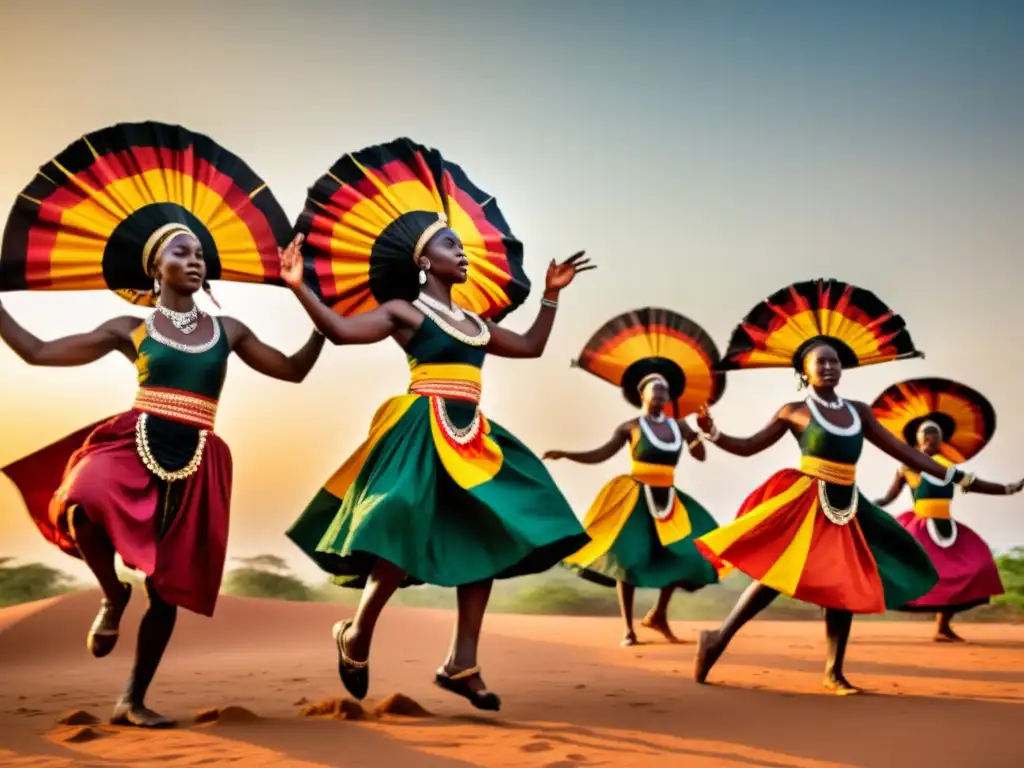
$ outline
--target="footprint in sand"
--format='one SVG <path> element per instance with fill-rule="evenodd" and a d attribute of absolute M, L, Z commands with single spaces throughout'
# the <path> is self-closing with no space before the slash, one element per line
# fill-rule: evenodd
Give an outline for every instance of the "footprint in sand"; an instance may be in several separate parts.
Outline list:
<path fill-rule="evenodd" d="M 98 718 L 92 714 L 84 710 L 73 710 L 58 718 L 57 723 L 61 725 L 78 726 L 83 726 L 96 725 L 100 722 Z"/>
<path fill-rule="evenodd" d="M 260 716 L 241 706 L 230 705 L 222 708 L 212 708 L 199 712 L 195 718 L 196 724 L 205 725 L 233 723 L 248 723 L 260 720 Z"/>
<path fill-rule="evenodd" d="M 550 751 L 552 747 L 548 742 L 540 741 L 534 741 L 536 742 L 531 742 L 520 747 L 520 751 L 531 753 Z"/>
<path fill-rule="evenodd" d="M 101 731 L 91 726 L 74 726 L 70 727 L 56 729 L 50 734 L 54 740 L 66 743 L 88 743 L 103 738 L 107 735 Z"/>

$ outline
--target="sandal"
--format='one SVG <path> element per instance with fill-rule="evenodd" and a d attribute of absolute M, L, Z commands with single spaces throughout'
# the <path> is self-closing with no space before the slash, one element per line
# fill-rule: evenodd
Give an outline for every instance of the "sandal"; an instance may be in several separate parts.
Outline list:
<path fill-rule="evenodd" d="M 336 623 L 332 630 L 338 653 L 338 670 L 339 676 L 346 690 L 357 700 L 362 700 L 367 694 L 369 684 L 368 661 L 355 661 L 348 656 L 345 648 L 344 637 L 345 632 L 354 622 L 350 619 Z"/>
<path fill-rule="evenodd" d="M 101 658 L 110 654 L 116 646 L 119 636 L 119 627 L 120 621 L 131 597 L 132 587 L 130 583 L 122 582 L 125 594 L 124 603 L 119 607 L 114 605 L 111 600 L 105 597 L 101 600 L 101 606 L 87 635 L 86 643 L 89 651 L 95 658 Z"/>
<path fill-rule="evenodd" d="M 481 691 L 474 690 L 469 686 L 469 682 L 473 677 L 480 678 L 480 667 L 476 666 L 451 674 L 445 671 L 444 666 L 436 671 L 434 680 L 434 684 L 443 689 L 466 699 L 477 709 L 491 711 L 499 711 L 501 703 L 500 697 L 496 694 L 485 690 Z"/>
<path fill-rule="evenodd" d="M 172 728 L 177 725 L 176 721 L 147 708 L 143 705 L 134 705 L 127 701 L 121 701 L 116 705 L 110 721 L 112 725 L 129 726 L 150 729 L 157 729 Z"/>

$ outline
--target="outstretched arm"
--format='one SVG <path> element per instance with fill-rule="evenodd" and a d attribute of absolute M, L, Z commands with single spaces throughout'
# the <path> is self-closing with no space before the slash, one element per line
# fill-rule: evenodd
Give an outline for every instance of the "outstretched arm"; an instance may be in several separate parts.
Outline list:
<path fill-rule="evenodd" d="M 701 436 L 694 430 L 689 425 L 684 419 L 679 419 L 677 423 L 680 429 L 681 434 L 687 446 L 688 451 L 695 460 L 702 462 L 706 460 L 706 450 L 703 444 Z"/>
<path fill-rule="evenodd" d="M 542 458 L 547 460 L 566 459 L 585 464 L 598 464 L 611 458 L 628 442 L 629 432 L 628 423 L 617 427 L 610 440 L 603 445 L 590 451 L 574 452 L 554 450 L 546 452 Z"/>
<path fill-rule="evenodd" d="M 897 499 L 906 484 L 906 480 L 903 473 L 902 468 L 897 472 L 890 487 L 884 496 L 878 499 L 874 502 L 876 506 L 883 508 L 890 504 Z"/>
<path fill-rule="evenodd" d="M 115 351 L 120 352 L 130 360 L 134 360 L 135 354 L 130 337 L 131 331 L 141 323 L 138 318 L 123 316 L 105 322 L 90 332 L 68 336 L 50 341 L 44 341 L 36 337 L 15 321 L 0 304 L 0 336 L 20 358 L 30 365 L 54 367 L 71 367 L 89 364 Z"/>
<path fill-rule="evenodd" d="M 924 473 L 937 480 L 943 480 L 947 476 L 948 468 L 938 463 L 924 453 L 900 441 L 879 423 L 869 406 L 864 403 L 851 401 L 862 420 L 864 435 L 866 439 L 881 450 L 899 461 L 904 465 L 920 473 Z M 952 481 L 959 482 L 966 474 L 961 470 L 953 470 Z"/>
<path fill-rule="evenodd" d="M 536 358 L 541 356 L 547 344 L 553 325 L 560 291 L 571 283 L 576 274 L 595 268 L 584 256 L 584 252 L 578 252 L 559 265 L 552 261 L 547 272 L 545 290 L 538 314 L 531 328 L 522 335 L 488 322 L 491 335 L 491 339 L 486 349 L 488 353 L 503 357 L 516 358 Z"/>
<path fill-rule="evenodd" d="M 706 409 L 702 410 L 698 417 L 698 425 L 705 433 L 705 439 L 725 451 L 734 455 L 746 457 L 762 452 L 776 443 L 789 431 L 792 406 L 787 405 L 780 409 L 770 422 L 758 432 L 747 438 L 738 438 L 721 433 L 715 426 Z"/>
<path fill-rule="evenodd" d="M 964 492 L 976 493 L 984 495 L 1013 495 L 1020 492 L 1024 487 L 1024 480 L 1011 484 L 1004 485 L 978 479 L 974 479 L 967 488 L 964 489 Z"/>
<path fill-rule="evenodd" d="M 263 342 L 244 324 L 232 318 L 222 318 L 231 342 L 231 347 L 248 366 L 260 373 L 273 378 L 296 383 L 303 381 L 318 359 L 322 350 L 325 338 L 321 333 L 315 331 L 303 347 L 295 355 L 288 356 Z"/>
<path fill-rule="evenodd" d="M 351 318 L 343 318 L 322 302 L 303 282 L 303 262 L 301 254 L 302 234 L 296 236 L 286 249 L 279 249 L 282 279 L 292 290 L 319 332 L 335 345 L 348 344 L 369 344 L 384 340 L 396 332 L 404 324 L 415 324 L 415 319 L 410 317 L 413 311 L 411 306 L 404 302 L 396 301 L 388 302 L 375 309 Z"/>

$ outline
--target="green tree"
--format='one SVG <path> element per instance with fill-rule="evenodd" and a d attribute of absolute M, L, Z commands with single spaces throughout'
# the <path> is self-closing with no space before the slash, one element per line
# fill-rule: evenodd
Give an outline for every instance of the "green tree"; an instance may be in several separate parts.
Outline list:
<path fill-rule="evenodd" d="M 274 555 L 263 554 L 250 557 L 235 558 L 242 566 L 229 572 L 225 578 L 222 590 L 224 594 L 239 596 L 265 598 L 292 601 L 310 601 L 314 599 L 314 591 L 302 581 L 291 574 L 286 562 L 281 558 Z"/>
<path fill-rule="evenodd" d="M 5 557 L 0 559 L 0 606 L 9 606 L 38 600 L 66 593 L 74 589 L 74 580 L 68 574 L 40 563 L 29 563 L 22 565 L 11 565 L 13 558 Z"/>
<path fill-rule="evenodd" d="M 996 562 L 1004 585 L 1005 593 L 992 601 L 997 604 L 1007 605 L 1019 611 L 1024 611 L 1024 547 L 1016 547 L 1005 553 L 996 557 Z"/>

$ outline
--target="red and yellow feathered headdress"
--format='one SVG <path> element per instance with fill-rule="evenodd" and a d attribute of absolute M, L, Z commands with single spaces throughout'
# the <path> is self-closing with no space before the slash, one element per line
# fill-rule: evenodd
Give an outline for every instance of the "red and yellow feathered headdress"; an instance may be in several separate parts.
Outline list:
<path fill-rule="evenodd" d="M 683 418 L 719 400 L 725 388 L 725 376 L 714 369 L 720 358 L 714 342 L 702 328 L 684 316 L 667 309 L 647 307 L 618 315 L 599 328 L 588 341 L 573 365 L 621 388 L 625 399 L 638 408 L 641 404 L 642 386 L 653 376 L 659 376 L 667 383 L 672 403 L 669 416 Z"/>
<path fill-rule="evenodd" d="M 202 242 L 209 280 L 280 283 L 278 247 L 287 243 L 292 231 L 286 215 L 262 179 L 239 158 L 205 136 L 180 127 L 154 122 L 114 125 L 82 137 L 40 168 L 34 180 L 18 195 L 7 222 L 0 259 L 0 291 L 109 289 L 132 303 L 153 306 L 153 271 L 159 236 L 188 230 Z"/>
<path fill-rule="evenodd" d="M 929 377 L 904 381 L 891 386 L 881 393 L 872 405 L 875 416 L 884 427 L 899 439 L 911 446 L 917 446 L 919 429 L 929 421 L 938 427 L 942 435 L 940 453 L 955 464 L 963 463 L 978 454 L 990 441 L 995 431 L 996 419 L 994 408 L 984 396 L 972 388 L 948 379 Z"/>
<path fill-rule="evenodd" d="M 903 319 L 871 292 L 834 279 L 820 279 L 793 284 L 777 291 L 752 309 L 734 331 L 719 370 L 763 368 L 794 368 L 802 373 L 804 353 L 817 343 L 824 342 L 835 348 L 843 366 L 848 368 L 924 356 L 915 347 Z"/>
<path fill-rule="evenodd" d="M 470 264 L 467 282 L 452 288 L 453 300 L 461 306 L 497 322 L 525 301 L 531 285 L 523 270 L 523 245 L 514 237 L 494 197 L 476 188 L 460 167 L 443 158 L 440 152 L 404 138 L 342 156 L 310 190 L 295 229 L 306 236 L 303 248 L 306 282 L 334 311 L 347 316 L 366 312 L 393 298 L 414 299 L 418 293 L 416 257 L 432 236 L 448 226 L 460 237 Z"/>

